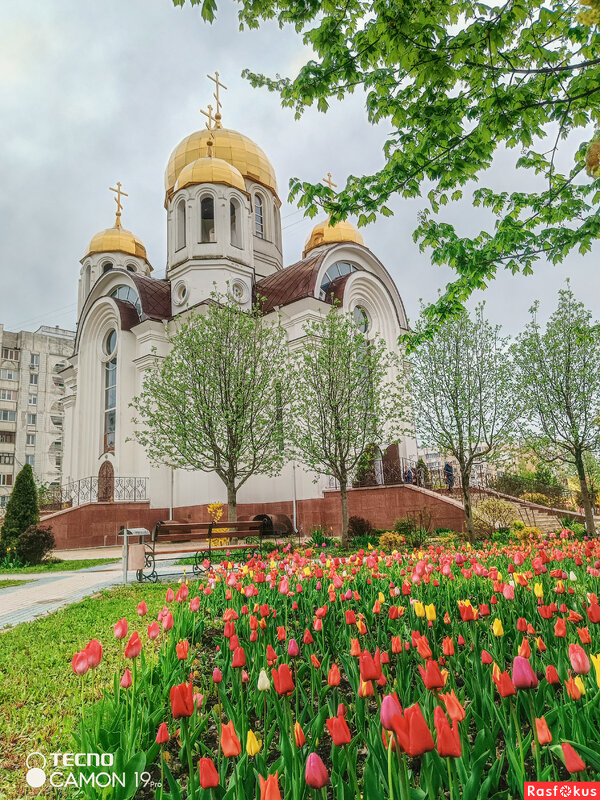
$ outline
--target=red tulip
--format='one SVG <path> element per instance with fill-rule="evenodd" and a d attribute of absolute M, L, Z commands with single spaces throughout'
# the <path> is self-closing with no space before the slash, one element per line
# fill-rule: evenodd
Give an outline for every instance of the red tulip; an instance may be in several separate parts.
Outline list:
<path fill-rule="evenodd" d="M 170 691 L 170 699 L 173 718 L 176 719 L 192 716 L 194 710 L 193 691 L 193 686 L 191 680 L 188 684 L 184 683 L 172 687 Z"/>
<path fill-rule="evenodd" d="M 570 773 L 577 773 L 586 770 L 586 765 L 570 744 L 566 743 L 562 743 L 561 745 L 565 762 L 565 766 Z"/>
<path fill-rule="evenodd" d="M 453 656 L 455 653 L 454 649 L 454 645 L 452 637 L 444 637 L 443 642 L 443 652 L 444 656 Z"/>
<path fill-rule="evenodd" d="M 426 667 L 425 669 L 419 664 L 419 671 L 425 686 L 428 689 L 438 689 L 444 687 L 444 680 L 438 665 L 436 661 L 431 659 L 426 662 Z"/>
<path fill-rule="evenodd" d="M 326 724 L 334 745 L 339 746 L 350 743 L 352 738 L 350 731 L 344 717 L 335 716 L 326 720 Z"/>
<path fill-rule="evenodd" d="M 451 690 L 451 692 L 444 694 L 440 692 L 438 696 L 444 704 L 447 712 L 452 721 L 462 721 L 465 717 L 465 711 L 462 705 L 456 696 L 454 690 Z"/>
<path fill-rule="evenodd" d="M 328 674 L 328 685 L 331 687 L 335 687 L 339 685 L 341 680 L 341 675 L 339 669 L 335 663 L 330 667 Z"/>
<path fill-rule="evenodd" d="M 243 647 L 237 647 L 234 652 L 232 662 L 232 668 L 241 668 L 245 666 L 246 662 L 245 651 Z"/>
<path fill-rule="evenodd" d="M 294 725 L 294 733 L 295 743 L 297 748 L 301 748 L 304 744 L 306 740 L 305 741 L 305 736 L 302 728 L 299 722 L 296 721 Z"/>
<path fill-rule="evenodd" d="M 200 599 L 198 595 L 190 600 L 190 611 L 194 613 L 199 611 L 200 604 Z"/>
<path fill-rule="evenodd" d="M 329 784 L 330 780 L 327 770 L 321 758 L 315 753 L 311 753 L 307 759 L 305 771 L 305 780 L 307 785 L 311 788 L 320 789 Z"/>
<path fill-rule="evenodd" d="M 546 668 L 546 679 L 549 684 L 558 684 L 560 681 L 556 668 L 552 665 L 548 665 Z"/>
<path fill-rule="evenodd" d="M 167 603 L 170 603 L 174 600 L 175 596 L 173 591 L 171 587 L 169 587 L 166 593 L 166 598 L 165 598 Z"/>
<path fill-rule="evenodd" d="M 378 658 L 374 659 L 367 650 L 361 653 L 359 661 L 361 682 L 364 682 L 372 680 L 377 680 L 381 675 L 381 669 Z"/>
<path fill-rule="evenodd" d="M 127 688 L 131 687 L 132 683 L 132 676 L 130 670 L 127 668 L 124 672 L 122 677 L 120 683 L 121 688 Z"/>
<path fill-rule="evenodd" d="M 144 616 L 148 613 L 148 609 L 147 605 L 144 601 L 140 601 L 138 604 L 137 609 L 137 614 L 140 616 Z"/>
<path fill-rule="evenodd" d="M 535 718 L 535 722 L 537 735 L 538 739 L 540 745 L 548 744 L 552 742 L 552 736 L 547 724 L 544 715 L 540 718 Z"/>
<path fill-rule="evenodd" d="M 155 640 L 159 636 L 160 632 L 160 628 L 159 623 L 155 621 L 148 626 L 147 633 L 149 640 Z"/>
<path fill-rule="evenodd" d="M 169 735 L 167 725 L 164 721 L 159 727 L 156 737 L 156 743 L 163 744 L 169 741 Z"/>
<path fill-rule="evenodd" d="M 233 721 L 231 721 L 226 725 L 221 723 L 221 745 L 222 751 L 225 757 L 239 756 L 241 752 L 241 743 L 235 732 Z"/>
<path fill-rule="evenodd" d="M 409 756 L 414 757 L 419 756 L 426 752 L 433 750 L 435 745 L 430 731 L 422 714 L 419 704 L 415 703 L 414 705 L 406 709 L 403 714 L 396 715 L 392 721 L 393 728 L 398 738 L 399 743 L 403 749 Z"/>
<path fill-rule="evenodd" d="M 290 668 L 287 664 L 281 664 L 277 670 L 273 668 L 272 672 L 273 682 L 276 690 L 279 695 L 288 695 L 292 693 L 295 688 Z"/>
<path fill-rule="evenodd" d="M 86 647 L 85 652 L 88 660 L 89 668 L 94 669 L 99 665 L 102 657 L 102 644 L 96 639 L 92 639 Z"/>
<path fill-rule="evenodd" d="M 434 709 L 434 720 L 437 736 L 437 748 L 438 752 L 441 757 L 461 757 L 461 743 L 458 731 L 458 726 L 456 721 L 453 722 L 453 726 L 451 727 L 445 714 L 439 705 Z"/>
<path fill-rule="evenodd" d="M 219 776 L 215 767 L 214 763 L 211 758 L 203 757 L 199 761 L 199 773 L 200 785 L 202 789 L 208 789 L 216 787 L 219 785 Z"/>
<path fill-rule="evenodd" d="M 115 624 L 113 629 L 115 638 L 120 640 L 124 639 L 127 635 L 128 629 L 128 624 L 126 618 L 123 618 Z"/>
<path fill-rule="evenodd" d="M 142 643 L 138 633 L 134 632 L 131 636 L 129 640 L 125 649 L 124 654 L 126 658 L 134 659 L 140 655 L 142 648 Z"/>
<path fill-rule="evenodd" d="M 221 683 L 223 678 L 221 670 L 215 667 L 212 674 L 212 679 L 214 683 L 219 684 Z"/>
<path fill-rule="evenodd" d="M 504 671 L 496 677 L 492 677 L 496 685 L 499 693 L 502 697 L 506 697 L 516 695 L 516 689 L 507 671 Z"/>
<path fill-rule="evenodd" d="M 300 653 L 298 644 L 297 644 L 296 640 L 292 638 L 288 644 L 288 655 L 293 658 L 298 657 Z M 269 776 L 272 777 L 274 776 Z"/>
<path fill-rule="evenodd" d="M 162 620 L 162 624 L 164 631 L 172 629 L 174 623 L 174 619 L 172 613 L 168 610 L 167 613 L 163 616 Z"/>
<path fill-rule="evenodd" d="M 554 632 L 555 637 L 562 638 L 566 637 L 566 621 L 562 618 L 558 618 L 555 623 Z"/>
<path fill-rule="evenodd" d="M 75 653 L 72 659 L 72 668 L 75 674 L 82 676 L 88 671 L 89 667 L 88 655 L 85 650 Z"/>
<path fill-rule="evenodd" d="M 176 653 L 179 660 L 186 660 L 188 656 L 189 650 L 189 642 L 186 640 L 182 640 L 176 644 Z"/>

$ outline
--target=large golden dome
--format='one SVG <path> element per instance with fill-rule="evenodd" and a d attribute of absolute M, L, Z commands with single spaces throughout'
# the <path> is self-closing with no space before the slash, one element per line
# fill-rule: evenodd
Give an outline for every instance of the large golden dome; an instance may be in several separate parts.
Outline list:
<path fill-rule="evenodd" d="M 94 253 L 111 252 L 117 251 L 129 254 L 147 260 L 147 255 L 145 247 L 139 238 L 129 231 L 124 229 L 119 224 L 102 231 L 96 234 L 92 239 L 88 248 L 86 256 Z"/>
<path fill-rule="evenodd" d="M 244 178 L 240 171 L 225 160 L 215 157 L 204 157 L 186 165 L 179 174 L 173 191 L 177 191 L 189 185 L 204 183 L 217 183 L 232 186 L 246 193 Z"/>
<path fill-rule="evenodd" d="M 353 224 L 347 221 L 341 221 L 333 225 L 329 225 L 329 219 L 317 223 L 310 235 L 306 241 L 303 257 L 311 250 L 322 245 L 335 243 L 352 242 L 362 245 L 364 245 L 363 237 Z"/>
<path fill-rule="evenodd" d="M 277 184 L 274 169 L 262 149 L 247 137 L 236 131 L 224 128 L 214 128 L 210 131 L 206 128 L 195 132 L 184 139 L 172 152 L 165 171 L 165 181 L 166 201 L 170 198 L 181 171 L 189 164 L 208 155 L 207 143 L 210 137 L 214 139 L 213 156 L 217 159 L 222 159 L 237 169 L 243 177 L 261 184 L 277 194 Z"/>

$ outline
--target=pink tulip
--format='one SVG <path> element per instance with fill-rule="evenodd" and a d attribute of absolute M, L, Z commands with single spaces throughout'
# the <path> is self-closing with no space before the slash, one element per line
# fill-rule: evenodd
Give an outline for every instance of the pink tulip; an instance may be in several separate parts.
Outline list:
<path fill-rule="evenodd" d="M 147 604 L 143 601 L 142 601 L 138 604 L 137 609 L 137 614 L 140 616 L 145 616 L 148 612 Z"/>
<path fill-rule="evenodd" d="M 160 632 L 160 628 L 159 623 L 155 621 L 148 626 L 147 633 L 149 640 L 155 640 L 159 636 Z"/>
<path fill-rule="evenodd" d="M 120 684 L 121 688 L 127 688 L 131 687 L 132 683 L 132 678 L 130 670 L 126 669 L 121 679 Z"/>
<path fill-rule="evenodd" d="M 89 667 L 88 657 L 85 650 L 75 653 L 72 659 L 72 668 L 75 674 L 82 676 L 88 671 Z"/>
<path fill-rule="evenodd" d="M 88 660 L 89 668 L 94 669 L 99 665 L 102 657 L 102 644 L 96 639 L 92 639 L 85 649 L 85 652 Z"/>
<path fill-rule="evenodd" d="M 311 753 L 307 759 L 305 771 L 305 780 L 307 785 L 311 788 L 320 789 L 329 784 L 330 778 L 327 770 L 321 758 L 315 753 Z"/>
<path fill-rule="evenodd" d="M 526 690 L 536 688 L 538 684 L 538 679 L 534 672 L 528 659 L 518 656 L 514 658 L 512 680 L 515 688 Z"/>
<path fill-rule="evenodd" d="M 190 602 L 190 611 L 196 613 L 194 612 L 198 612 L 200 604 L 200 600 L 199 596 L 195 596 Z"/>
<path fill-rule="evenodd" d="M 120 640 L 124 639 L 127 635 L 128 631 L 128 624 L 126 618 L 123 618 L 115 624 L 113 629 L 115 638 Z"/>

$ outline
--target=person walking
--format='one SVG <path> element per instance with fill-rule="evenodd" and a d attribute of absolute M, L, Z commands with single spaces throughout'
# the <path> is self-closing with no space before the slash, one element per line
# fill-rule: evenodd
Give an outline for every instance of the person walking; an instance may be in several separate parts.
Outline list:
<path fill-rule="evenodd" d="M 451 494 L 454 486 L 454 471 L 452 465 L 447 461 L 444 466 L 444 479 L 448 489 Z"/>

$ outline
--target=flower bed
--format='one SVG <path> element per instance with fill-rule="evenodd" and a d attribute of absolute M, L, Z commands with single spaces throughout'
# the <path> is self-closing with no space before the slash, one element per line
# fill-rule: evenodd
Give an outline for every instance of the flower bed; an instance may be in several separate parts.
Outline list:
<path fill-rule="evenodd" d="M 101 797 L 244 798 L 299 800 L 311 797 L 360 798 L 522 798 L 524 780 L 599 780 L 600 680 L 600 609 L 596 595 L 600 573 L 600 546 L 597 541 L 575 541 L 566 530 L 558 537 L 519 546 L 492 545 L 388 554 L 362 551 L 346 557 L 287 548 L 262 560 L 256 555 L 242 566 L 225 563 L 209 572 L 203 581 L 168 590 L 158 619 L 148 623 L 146 603 L 115 624 L 114 633 L 121 641 L 121 658 L 108 664 L 96 639 L 73 657 L 72 669 L 81 676 L 82 722 L 76 741 L 78 752 L 109 753 L 129 782 L 105 790 Z M 97 669 L 114 671 L 114 686 L 100 701 L 87 705 Z M 94 799 L 99 791 L 88 783 L 81 792 Z M 81 768 L 89 780 L 94 768 Z"/>

